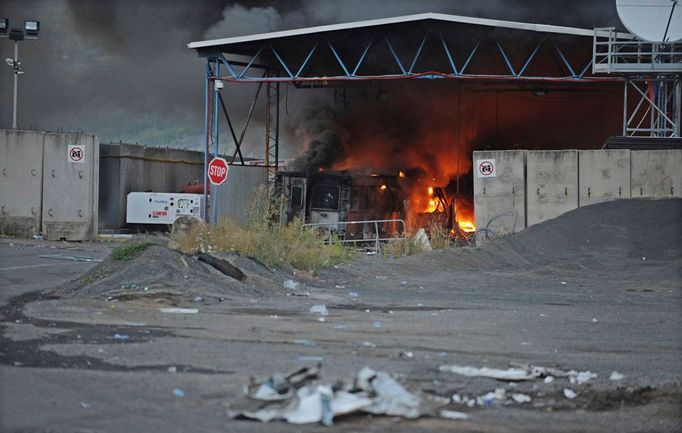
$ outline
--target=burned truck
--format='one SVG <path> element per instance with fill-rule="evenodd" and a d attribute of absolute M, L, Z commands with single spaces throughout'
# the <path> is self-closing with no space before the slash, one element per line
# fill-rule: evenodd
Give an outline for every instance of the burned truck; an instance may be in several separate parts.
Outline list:
<path fill-rule="evenodd" d="M 318 171 L 313 174 L 293 171 L 286 171 L 277 173 L 275 191 L 280 200 L 280 221 L 287 224 L 297 218 L 309 223 L 323 228 L 346 240 L 376 239 L 377 233 L 383 239 L 402 235 L 405 230 L 403 222 L 405 218 L 404 202 L 407 198 L 405 186 L 400 176 L 380 173 L 361 173 L 345 171 Z"/>

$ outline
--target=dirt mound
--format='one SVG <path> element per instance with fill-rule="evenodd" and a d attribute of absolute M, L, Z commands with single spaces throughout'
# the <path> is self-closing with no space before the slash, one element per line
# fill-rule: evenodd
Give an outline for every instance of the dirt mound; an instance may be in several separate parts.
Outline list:
<path fill-rule="evenodd" d="M 678 261 L 682 258 L 682 199 L 667 200 L 622 200 L 581 207 L 551 220 L 532 226 L 513 236 L 492 242 L 479 250 L 479 255 L 509 265 L 542 265 L 559 262 L 570 262 L 586 268 L 602 266 L 616 266 L 632 260 L 665 262 Z"/>
<path fill-rule="evenodd" d="M 579 208 L 553 219 L 530 227 L 512 236 L 495 240 L 477 249 L 454 251 L 458 262 L 475 267 L 484 266 L 488 268 L 505 267 L 534 267 L 550 265 L 556 267 L 568 267 L 582 269 L 592 269 L 602 267 L 626 267 L 634 261 L 654 263 L 661 265 L 680 266 L 682 259 L 682 199 L 658 200 L 638 200 L 634 199 L 608 202 Z"/>
<path fill-rule="evenodd" d="M 272 270 L 254 260 L 234 255 L 217 255 L 241 270 L 247 277 L 242 282 L 223 274 L 210 265 L 201 261 L 195 256 L 182 254 L 160 245 L 154 245 L 146 248 L 135 257 L 129 260 L 116 260 L 113 254 L 100 264 L 78 279 L 58 289 L 56 294 L 60 296 L 99 298 L 122 301 L 146 301 L 169 305 L 186 305 L 190 303 L 199 303 L 210 304 L 245 296 L 257 297 L 285 295 L 286 291 L 281 283 L 288 277 L 284 272 Z"/>

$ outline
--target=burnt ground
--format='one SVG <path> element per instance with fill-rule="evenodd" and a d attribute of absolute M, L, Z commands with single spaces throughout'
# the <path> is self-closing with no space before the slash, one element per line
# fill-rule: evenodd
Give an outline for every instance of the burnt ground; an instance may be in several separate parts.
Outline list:
<path fill-rule="evenodd" d="M 62 285 L 53 268 L 35 268 L 36 273 L 51 269 L 44 282 L 39 275 L 22 276 L 39 290 L 23 287 L 19 296 L 10 297 L 18 292 L 17 266 L 4 266 L 13 258 L 40 249 L 44 243 L 0 239 L 0 268 L 2 332 L 0 339 L 0 427 L 10 432 L 246 431 L 321 431 L 368 432 L 379 431 L 581 431 L 682 432 L 682 200 L 651 201 L 631 200 L 585 207 L 480 248 L 446 250 L 398 259 L 365 256 L 313 276 L 286 270 L 272 270 L 249 258 L 226 256 L 248 276 L 240 283 L 190 256 L 183 256 L 162 246 L 151 247 L 130 263 L 110 260 L 69 271 L 80 277 Z M 424 418 L 413 422 L 360 415 L 339 419 L 333 428 L 229 420 L 224 405 L 237 399 L 250 376 L 265 377 L 274 372 L 291 370 L 321 357 L 324 382 L 350 378 L 363 366 L 390 371 L 411 389 L 438 396 L 479 396 L 500 387 L 531 396 L 531 403 L 470 407 L 450 403 L 447 408 L 469 412 L 466 422 Z M 450 364 L 507 368 L 513 361 L 596 373 L 598 377 L 580 386 L 559 378 L 550 384 L 539 380 L 510 384 L 482 378 L 468 378 L 439 371 L 439 366 Z M 321 322 L 307 311 L 313 304 L 325 304 L 331 313 Z M 165 307 L 197 308 L 198 314 L 162 314 Z M 106 245 L 83 245 L 104 257 L 112 249 Z M 563 397 L 564 387 L 578 392 L 575 400 Z M 301 283 L 297 289 L 283 288 L 289 278 Z M 613 370 L 624 374 L 623 380 L 609 380 Z M 173 395 L 175 388 L 184 390 L 184 398 Z"/>

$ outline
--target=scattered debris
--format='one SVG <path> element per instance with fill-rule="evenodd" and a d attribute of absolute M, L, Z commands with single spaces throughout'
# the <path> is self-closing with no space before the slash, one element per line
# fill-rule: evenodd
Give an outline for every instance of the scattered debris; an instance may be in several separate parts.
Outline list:
<path fill-rule="evenodd" d="M 177 371 L 177 367 L 173 366 L 169 366 L 171 367 L 168 367 L 167 371 L 169 372 L 167 373 L 175 374 Z"/>
<path fill-rule="evenodd" d="M 447 410 L 441 410 L 439 414 L 441 418 L 452 420 L 465 420 L 469 418 L 469 415 L 463 412 Z"/>
<path fill-rule="evenodd" d="M 87 409 L 92 407 L 92 405 L 86 402 L 81 402 L 80 404 L 82 408 L 83 408 Z"/>
<path fill-rule="evenodd" d="M 564 396 L 568 399 L 573 399 L 577 397 L 577 393 L 571 389 L 567 388 L 564 388 L 563 392 Z"/>
<path fill-rule="evenodd" d="M 185 391 L 179 388 L 174 388 L 173 391 L 173 393 L 176 397 L 181 398 L 185 396 Z"/>
<path fill-rule="evenodd" d="M 318 320 L 318 322 L 322 322 L 322 323 L 326 322 L 326 319 L 324 317 L 320 317 L 316 320 Z"/>
<path fill-rule="evenodd" d="M 199 261 L 203 262 L 211 266 L 222 273 L 240 282 L 245 280 L 246 276 L 241 270 L 230 263 L 226 260 L 218 258 L 214 256 L 202 253 L 198 253 L 197 257 Z"/>
<path fill-rule="evenodd" d="M 413 352 L 409 351 L 403 351 L 399 353 L 399 357 L 402 358 L 407 358 L 412 359 L 414 356 Z"/>
<path fill-rule="evenodd" d="M 622 374 L 616 371 L 613 371 L 610 376 L 609 379 L 613 381 L 616 381 L 624 379 L 625 376 Z"/>
<path fill-rule="evenodd" d="M 343 330 L 347 330 L 347 326 L 342 324 L 338 324 L 333 327 L 334 330 L 343 331 Z"/>
<path fill-rule="evenodd" d="M 516 393 L 512 395 L 512 400 L 513 400 L 517 403 L 526 403 L 531 401 L 531 397 L 527 395 L 519 393 Z"/>
<path fill-rule="evenodd" d="M 316 305 L 314 305 L 310 308 L 309 312 L 312 314 L 318 314 L 322 316 L 326 316 L 330 314 L 329 313 L 326 307 L 326 305 L 320 304 Z"/>
<path fill-rule="evenodd" d="M 194 302 L 198 303 L 203 302 L 203 298 L 200 296 L 195 296 L 193 300 Z"/>
<path fill-rule="evenodd" d="M 597 374 L 592 373 L 589 371 L 579 372 L 572 370 L 568 372 L 570 384 L 576 384 L 580 385 L 588 381 L 597 377 Z"/>
<path fill-rule="evenodd" d="M 349 296 L 352 298 L 357 298 L 359 296 L 357 292 L 349 292 Z"/>
<path fill-rule="evenodd" d="M 301 345 L 311 347 L 315 346 L 315 344 L 313 341 L 304 339 L 295 339 L 290 342 L 294 344 Z"/>
<path fill-rule="evenodd" d="M 432 246 L 424 229 L 420 228 L 415 234 L 413 239 L 416 251 L 422 252 L 431 251 L 433 250 Z"/>
<path fill-rule="evenodd" d="M 300 283 L 290 279 L 287 279 L 289 280 L 284 281 L 283 286 L 284 288 L 292 290 L 296 290 L 300 289 Z"/>
<path fill-rule="evenodd" d="M 378 280 L 385 280 L 388 278 L 385 276 L 376 276 L 375 278 Z"/>
<path fill-rule="evenodd" d="M 545 376 L 544 383 L 547 384 L 552 383 L 554 381 L 554 377 L 552 376 L 547 376 L 546 378 Z"/>
<path fill-rule="evenodd" d="M 499 380 L 516 381 L 520 381 L 532 379 L 539 377 L 539 376 L 525 369 L 517 368 L 512 368 L 505 370 L 484 367 L 480 368 L 466 366 L 448 365 L 444 365 L 439 367 L 440 372 L 448 372 L 470 377 L 486 377 Z"/>
<path fill-rule="evenodd" d="M 129 340 L 130 338 L 130 336 L 126 334 L 121 334 L 115 333 L 113 337 L 114 340 Z"/>
<path fill-rule="evenodd" d="M 319 375 L 320 369 L 319 365 L 315 367 L 305 367 L 287 376 L 276 374 L 261 383 L 252 383 L 245 388 L 244 397 L 237 403 L 229 406 L 228 415 L 234 418 L 246 418 L 268 422 L 280 419 L 293 424 L 321 423 L 327 426 L 333 425 L 334 418 L 339 416 L 357 412 L 363 412 L 379 415 L 396 416 L 412 419 L 419 418 L 425 414 L 423 397 L 409 391 L 388 373 L 381 371 L 377 372 L 367 367 L 360 370 L 352 384 L 339 382 L 333 385 L 312 383 Z M 468 415 L 461 412 L 443 410 L 437 413 L 443 418 L 456 420 L 467 419 Z M 442 399 L 441 404 L 446 404 L 448 400 Z"/>
<path fill-rule="evenodd" d="M 491 407 L 497 401 L 506 401 L 506 392 L 504 388 L 497 388 L 492 392 L 488 392 L 487 394 L 480 396 L 476 398 L 476 403 L 481 406 L 486 407 Z"/>
<path fill-rule="evenodd" d="M 41 235 L 34 235 L 31 237 L 35 240 L 43 240 L 43 236 Z"/>
<path fill-rule="evenodd" d="M 375 343 L 367 341 L 366 341 L 362 343 L 363 348 L 364 347 L 375 348 L 377 347 Z"/>
<path fill-rule="evenodd" d="M 198 309 L 192 308 L 183 308 L 172 307 L 168 308 L 159 308 L 160 312 L 164 313 L 179 314 L 194 314 L 198 313 Z"/>
<path fill-rule="evenodd" d="M 380 321 L 376 321 L 373 323 L 373 327 L 376 329 L 381 329 L 382 325 Z"/>
<path fill-rule="evenodd" d="M 89 256 L 78 256 L 74 255 L 56 254 L 50 254 L 46 255 L 40 255 L 37 257 L 42 258 L 55 259 L 68 260 L 78 262 L 93 262 L 100 263 L 104 260 Z"/>

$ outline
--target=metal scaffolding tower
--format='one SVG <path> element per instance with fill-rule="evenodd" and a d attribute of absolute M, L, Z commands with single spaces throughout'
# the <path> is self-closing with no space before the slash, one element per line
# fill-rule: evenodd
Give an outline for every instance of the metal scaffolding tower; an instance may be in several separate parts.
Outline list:
<path fill-rule="evenodd" d="M 624 80 L 623 136 L 674 137 L 681 137 L 682 87 L 682 42 L 647 42 L 633 37 L 625 39 L 618 35 L 614 28 L 598 28 L 594 30 L 592 70 L 594 74 L 606 74 L 622 76 Z"/>

